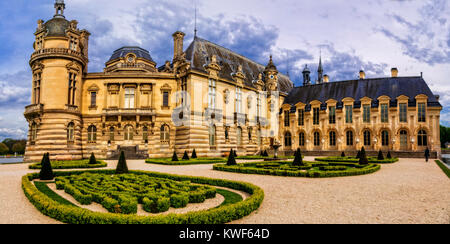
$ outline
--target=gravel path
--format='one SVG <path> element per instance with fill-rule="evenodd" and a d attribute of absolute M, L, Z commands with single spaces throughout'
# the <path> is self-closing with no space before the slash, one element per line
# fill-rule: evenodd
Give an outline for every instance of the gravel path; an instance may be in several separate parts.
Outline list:
<path fill-rule="evenodd" d="M 351 177 L 323 179 L 291 178 L 256 175 L 245 175 L 214 171 L 210 165 L 174 166 L 148 165 L 141 161 L 128 160 L 128 168 L 135 170 L 143 170 L 197 176 L 202 176 L 250 182 L 261 187 L 265 193 L 265 198 L 261 207 L 249 216 L 232 223 L 239 224 L 296 224 L 309 223 L 313 224 L 330 223 L 378 223 L 382 224 L 401 223 L 439 223 L 450 224 L 450 180 L 434 162 L 427 163 L 419 159 L 402 159 L 398 163 L 390 165 L 383 165 L 381 171 L 368 175 Z M 28 165 L 0 165 L 0 223 L 56 223 L 58 222 L 42 215 L 28 202 L 21 189 L 21 177 L 31 171 L 27 169 Z M 110 162 L 109 168 L 115 168 L 115 162 Z M 314 160 L 307 156 L 305 160 Z"/>

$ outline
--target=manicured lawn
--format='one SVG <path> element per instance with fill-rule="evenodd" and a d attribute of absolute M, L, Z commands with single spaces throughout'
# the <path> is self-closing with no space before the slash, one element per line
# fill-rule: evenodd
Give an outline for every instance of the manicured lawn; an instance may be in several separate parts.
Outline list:
<path fill-rule="evenodd" d="M 72 203 L 59 195 L 49 188 L 47 184 L 49 183 L 41 182 L 34 182 L 35 185 L 38 190 L 45 194 L 50 198 L 55 201 L 64 205 L 73 206 L 77 206 Z"/>
<path fill-rule="evenodd" d="M 74 161 L 51 161 L 52 169 L 79 169 L 98 168 L 102 168 L 107 167 L 107 163 L 106 162 L 97 160 L 97 164 L 89 164 L 89 160 L 78 160 Z M 41 169 L 41 165 L 40 163 L 36 163 L 29 166 L 30 169 Z"/>
<path fill-rule="evenodd" d="M 233 204 L 238 202 L 243 201 L 243 200 L 242 196 L 238 194 L 227 190 L 221 189 L 216 189 L 217 193 L 225 197 L 225 200 L 219 207 L 228 205 Z"/>

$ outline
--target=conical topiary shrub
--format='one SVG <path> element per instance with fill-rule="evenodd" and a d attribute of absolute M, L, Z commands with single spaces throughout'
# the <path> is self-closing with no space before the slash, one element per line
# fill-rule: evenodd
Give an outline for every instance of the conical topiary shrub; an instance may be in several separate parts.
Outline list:
<path fill-rule="evenodd" d="M 370 164 L 369 163 L 365 150 L 365 149 L 363 146 L 360 152 L 359 164 L 364 165 Z"/>
<path fill-rule="evenodd" d="M 233 149 L 231 149 L 228 159 L 227 164 L 227 166 L 232 166 L 237 165 L 235 158 L 235 153 Z"/>
<path fill-rule="evenodd" d="M 97 164 L 97 161 L 93 152 L 90 157 L 89 162 L 90 165 Z"/>
<path fill-rule="evenodd" d="M 183 156 L 182 160 L 190 160 L 189 156 L 188 155 L 187 151 L 185 151 Z"/>
<path fill-rule="evenodd" d="M 54 178 L 53 172 L 49 156 L 49 153 L 45 153 L 43 157 L 41 163 L 41 169 L 40 174 L 39 176 L 40 180 L 53 180 Z"/>
<path fill-rule="evenodd" d="M 237 156 L 238 158 L 237 152 L 238 151 L 234 150 L 233 149 L 235 159 Z"/>
<path fill-rule="evenodd" d="M 175 162 L 179 161 L 178 157 L 175 151 L 174 152 L 172 158 L 173 159 L 170 161 Z"/>
<path fill-rule="evenodd" d="M 300 148 L 299 147 L 295 153 L 295 156 L 293 164 L 293 166 L 302 166 L 304 165 L 303 162 L 302 156 Z"/>
<path fill-rule="evenodd" d="M 342 152 L 341 155 L 341 157 L 346 157 L 345 152 Z"/>
<path fill-rule="evenodd" d="M 263 155 L 265 157 L 269 157 L 269 155 L 267 151 L 268 150 L 264 150 Z"/>
<path fill-rule="evenodd" d="M 392 156 L 390 151 L 388 151 L 387 156 L 386 155 L 387 159 L 392 159 Z"/>
<path fill-rule="evenodd" d="M 126 174 L 128 173 L 128 169 L 125 157 L 125 155 L 124 151 L 121 151 L 121 152 L 118 163 L 116 170 L 116 174 Z"/>
<path fill-rule="evenodd" d="M 361 157 L 361 152 L 359 149 L 356 156 L 357 159 L 360 159 Z"/>
<path fill-rule="evenodd" d="M 382 151 L 380 150 L 378 154 L 378 158 L 376 159 L 380 160 L 384 160 L 384 157 Z"/>
<path fill-rule="evenodd" d="M 196 152 L 195 148 L 192 153 L 191 159 L 192 158 L 193 159 L 197 159 L 198 158 Z"/>

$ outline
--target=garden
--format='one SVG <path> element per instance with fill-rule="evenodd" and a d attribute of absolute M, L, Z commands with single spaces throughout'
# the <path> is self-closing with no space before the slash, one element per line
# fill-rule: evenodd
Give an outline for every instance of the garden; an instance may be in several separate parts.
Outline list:
<path fill-rule="evenodd" d="M 83 160 L 61 161 L 52 161 L 50 162 L 52 170 L 53 169 L 86 169 L 99 168 L 103 168 L 107 167 L 107 163 L 103 161 L 99 160 L 96 159 L 94 154 L 91 154 L 91 157 L 87 160 Z M 29 165 L 29 169 L 41 169 L 42 167 L 42 162 L 41 162 Z"/>

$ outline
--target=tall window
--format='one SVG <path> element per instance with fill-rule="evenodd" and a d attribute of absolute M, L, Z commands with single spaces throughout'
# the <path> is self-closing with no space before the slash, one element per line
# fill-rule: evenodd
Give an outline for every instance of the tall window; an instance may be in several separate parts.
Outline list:
<path fill-rule="evenodd" d="M 33 103 L 36 104 L 40 104 L 40 100 L 41 88 L 40 90 L 41 84 L 41 73 L 36 73 L 34 76 L 34 84 Z"/>
<path fill-rule="evenodd" d="M 345 105 L 346 115 L 346 123 L 353 123 L 353 106 L 351 105 L 347 105 L 346 107 Z"/>
<path fill-rule="evenodd" d="M 313 124 L 315 125 L 319 125 L 320 113 L 320 109 L 318 108 L 314 108 L 313 111 Z"/>
<path fill-rule="evenodd" d="M 242 131 L 241 127 L 238 127 L 236 133 L 237 145 L 240 146 L 242 145 Z"/>
<path fill-rule="evenodd" d="M 110 127 L 109 132 L 109 142 L 113 142 L 115 140 L 114 137 L 115 131 L 114 127 Z"/>
<path fill-rule="evenodd" d="M 125 88 L 125 98 L 124 103 L 125 101 L 124 108 L 129 109 L 133 109 L 135 106 L 135 88 Z"/>
<path fill-rule="evenodd" d="M 89 106 L 94 107 L 96 107 L 96 102 L 97 98 L 96 100 L 97 96 L 97 92 L 91 92 L 91 105 Z"/>
<path fill-rule="evenodd" d="M 329 124 L 336 124 L 336 107 L 332 106 L 330 107 L 329 108 Z"/>
<path fill-rule="evenodd" d="M 302 131 L 299 135 L 299 146 L 305 146 L 305 135 Z"/>
<path fill-rule="evenodd" d="M 133 131 L 133 127 L 130 125 L 129 125 L 125 127 L 124 140 L 127 141 L 131 141 L 133 140 L 133 136 L 134 132 Z"/>
<path fill-rule="evenodd" d="M 143 129 L 143 140 L 144 142 L 148 143 L 148 127 L 144 126 Z"/>
<path fill-rule="evenodd" d="M 366 123 L 370 123 L 370 119 L 371 113 L 370 114 L 371 106 L 372 105 L 363 105 L 363 122 Z"/>
<path fill-rule="evenodd" d="M 209 127 L 209 145 L 211 146 L 215 146 L 216 144 L 216 127 L 213 125 Z"/>
<path fill-rule="evenodd" d="M 236 87 L 236 101 L 235 105 L 236 107 L 235 109 L 236 113 L 242 113 L 242 89 L 240 87 Z"/>
<path fill-rule="evenodd" d="M 428 146 L 427 133 L 425 130 L 420 130 L 418 134 L 418 146 Z"/>
<path fill-rule="evenodd" d="M 37 126 L 35 122 L 33 122 L 31 126 L 31 142 L 34 143 L 36 141 L 37 137 Z"/>
<path fill-rule="evenodd" d="M 69 73 L 69 77 L 68 92 L 68 105 L 75 105 L 75 101 L 76 87 L 76 74 L 72 73 Z"/>
<path fill-rule="evenodd" d="M 320 143 L 320 133 L 318 132 L 314 132 L 314 146 L 318 146 L 322 145 Z"/>
<path fill-rule="evenodd" d="M 261 106 L 262 97 L 261 92 L 258 92 L 257 97 L 257 115 L 260 119 L 262 116 L 262 104 Z"/>
<path fill-rule="evenodd" d="M 399 119 L 401 123 L 406 123 L 407 121 L 407 105 L 406 103 L 403 103 L 399 104 Z"/>
<path fill-rule="evenodd" d="M 290 125 L 290 112 L 291 111 L 288 110 L 284 111 L 284 125 L 285 127 L 289 127 Z"/>
<path fill-rule="evenodd" d="M 170 140 L 170 130 L 168 126 L 167 125 L 163 125 L 162 127 L 161 125 L 160 134 L 160 139 L 161 143 L 165 144 L 169 144 Z"/>
<path fill-rule="evenodd" d="M 329 133 L 329 142 L 330 146 L 336 146 L 336 132 L 332 131 Z"/>
<path fill-rule="evenodd" d="M 353 131 L 347 131 L 346 134 L 346 141 L 347 146 L 353 146 L 354 142 L 354 138 Z"/>
<path fill-rule="evenodd" d="M 97 131 L 96 127 L 93 125 L 92 125 L 88 127 L 88 143 L 96 143 Z"/>
<path fill-rule="evenodd" d="M 364 146 L 370 146 L 371 144 L 371 135 L 370 131 L 366 130 L 366 132 L 365 130 L 363 134 L 364 136 Z"/>
<path fill-rule="evenodd" d="M 389 132 L 387 131 L 382 131 L 382 146 L 389 146 Z"/>
<path fill-rule="evenodd" d="M 291 147 L 292 145 L 292 137 L 290 132 L 286 132 L 284 137 L 285 141 L 285 147 Z"/>
<path fill-rule="evenodd" d="M 169 107 L 169 93 L 168 91 L 164 91 L 163 94 L 163 107 Z"/>
<path fill-rule="evenodd" d="M 304 109 L 299 109 L 298 112 L 298 125 L 300 126 L 304 126 Z"/>
<path fill-rule="evenodd" d="M 418 122 L 426 122 L 426 104 L 424 103 L 419 103 L 418 106 Z"/>
<path fill-rule="evenodd" d="M 388 104 L 381 104 L 381 122 L 383 123 L 387 123 L 389 122 L 388 115 Z"/>
<path fill-rule="evenodd" d="M 258 128 L 257 133 L 258 146 L 261 146 L 262 144 L 262 138 L 261 129 L 259 129 Z"/>
<path fill-rule="evenodd" d="M 248 137 L 249 143 L 252 139 L 252 132 L 253 128 L 251 127 L 249 127 L 248 130 Z"/>
<path fill-rule="evenodd" d="M 217 108 L 216 107 L 216 81 L 212 79 L 209 79 L 209 85 L 208 102 L 208 108 L 213 109 Z"/>
<path fill-rule="evenodd" d="M 408 134 L 406 130 L 402 130 L 401 132 L 400 130 L 400 143 L 401 147 L 405 148 L 406 146 L 407 148 L 408 142 Z"/>
<path fill-rule="evenodd" d="M 69 142 L 73 142 L 74 140 L 74 123 L 73 122 L 69 123 L 69 124 L 67 128 L 67 139 Z"/>
<path fill-rule="evenodd" d="M 225 129 L 225 140 L 229 140 L 229 131 L 230 127 L 226 126 Z"/>

